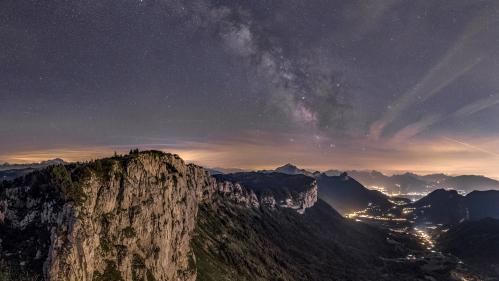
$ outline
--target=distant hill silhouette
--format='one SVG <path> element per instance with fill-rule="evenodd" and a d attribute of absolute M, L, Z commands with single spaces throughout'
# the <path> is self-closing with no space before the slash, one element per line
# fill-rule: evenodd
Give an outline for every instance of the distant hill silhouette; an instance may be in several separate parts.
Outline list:
<path fill-rule="evenodd" d="M 317 177 L 317 181 L 319 189 L 319 197 L 329 204 L 338 211 L 343 214 L 351 213 L 351 212 L 365 209 L 370 203 L 384 208 L 388 208 L 393 204 L 388 201 L 387 196 L 377 191 L 367 189 L 361 184 L 345 173 L 339 176 L 329 176 L 322 174 Z"/>
<path fill-rule="evenodd" d="M 11 180 L 16 178 L 22 176 L 26 175 L 33 171 L 47 167 L 51 165 L 64 164 L 68 164 L 64 160 L 59 158 L 55 158 L 55 159 L 43 161 L 42 162 L 25 164 L 13 164 L 5 163 L 0 165 L 0 181 L 5 180 Z"/>
<path fill-rule="evenodd" d="M 21 169 L 32 168 L 39 168 L 49 166 L 49 165 L 64 164 L 66 163 L 63 159 L 59 158 L 54 158 L 56 159 L 52 159 L 39 162 L 32 163 L 18 164 L 12 164 L 8 163 L 0 164 L 0 171 L 9 170 Z"/>
<path fill-rule="evenodd" d="M 440 188 L 462 190 L 466 192 L 470 192 L 476 190 L 484 190 L 499 189 L 499 181 L 479 175 L 471 175 L 451 176 L 443 174 L 438 174 L 420 175 L 412 173 L 407 173 L 389 176 L 377 171 L 361 171 L 354 170 L 346 172 L 367 187 L 384 187 L 386 191 L 394 193 L 398 192 L 402 193 L 431 191 Z M 339 170 L 329 170 L 324 173 L 328 175 L 339 175 Z"/>
<path fill-rule="evenodd" d="M 428 186 L 427 182 L 419 178 L 419 176 L 411 173 L 407 173 L 399 175 L 387 176 L 380 172 L 374 170 L 372 171 L 365 171 L 351 170 L 346 172 L 368 188 L 373 187 L 382 187 L 388 192 L 395 193 L 422 192 L 428 190 L 427 186 Z M 325 174 L 330 175 L 337 175 L 339 171 L 335 170 L 330 170 L 325 172 Z"/>
<path fill-rule="evenodd" d="M 388 192 L 393 193 L 401 193 L 405 194 L 413 192 L 430 192 L 437 189 L 454 189 L 469 192 L 476 190 L 499 190 L 499 181 L 480 175 L 467 175 L 451 176 L 441 173 L 422 175 L 411 173 L 397 174 L 389 176 L 375 170 L 370 171 L 364 170 L 346 170 L 349 175 L 367 188 L 382 187 Z M 312 171 L 300 168 L 295 165 L 289 163 L 271 170 L 265 170 L 259 171 L 267 173 L 276 172 L 287 174 L 301 174 L 312 177 L 318 177 L 323 173 L 316 171 Z M 213 174 L 223 174 L 241 172 L 245 171 L 238 169 L 228 169 L 214 168 L 209 171 Z M 322 172 L 328 176 L 338 176 L 345 171 L 332 169 Z"/>
<path fill-rule="evenodd" d="M 441 183 L 444 188 L 463 190 L 469 192 L 476 190 L 482 190 L 499 189 L 499 181 L 482 176 L 476 175 L 462 175 L 460 176 L 450 177 L 446 180 Z"/>
<path fill-rule="evenodd" d="M 243 172 L 247 172 L 246 170 L 237 168 L 229 168 L 216 167 L 212 168 L 205 168 L 211 175 L 224 174 L 234 173 Z"/>
<path fill-rule="evenodd" d="M 454 190 L 448 190 L 440 189 L 434 191 L 411 205 L 416 208 L 415 212 L 420 220 L 427 220 L 436 223 L 453 224 L 465 220 L 477 220 L 489 217 L 494 218 L 499 218 L 499 191 L 494 190 L 486 191 L 474 191 L 465 196 L 460 195 Z"/>

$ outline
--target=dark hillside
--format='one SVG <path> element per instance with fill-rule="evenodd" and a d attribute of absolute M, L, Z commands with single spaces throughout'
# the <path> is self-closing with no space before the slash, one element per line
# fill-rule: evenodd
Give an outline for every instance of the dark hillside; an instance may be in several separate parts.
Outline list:
<path fill-rule="evenodd" d="M 395 257 L 406 256 L 404 250 L 387 242 L 387 233 L 372 226 L 345 220 L 326 203 L 320 200 L 302 216 L 289 209 L 279 209 L 272 211 L 265 209 L 251 209 L 243 208 L 221 201 L 212 206 L 206 205 L 201 206 L 193 243 L 198 265 L 198 280 L 211 281 L 236 280 L 240 281 L 273 280 L 416 280 L 420 273 L 416 265 L 395 266 L 395 264 L 383 261 L 380 257 Z"/>

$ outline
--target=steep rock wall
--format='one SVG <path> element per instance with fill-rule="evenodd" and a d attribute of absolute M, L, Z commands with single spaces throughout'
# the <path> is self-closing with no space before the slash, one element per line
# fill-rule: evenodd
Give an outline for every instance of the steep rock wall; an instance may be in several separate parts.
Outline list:
<path fill-rule="evenodd" d="M 194 258 L 189 245 L 190 235 L 195 225 L 198 203 L 209 198 L 216 189 L 216 181 L 201 168 L 194 165 L 186 165 L 178 156 L 156 152 L 146 152 L 124 158 L 108 159 L 85 166 L 83 182 L 71 182 L 70 190 L 81 188 L 81 198 L 57 198 L 61 196 L 43 193 L 42 184 L 32 184 L 31 178 L 24 182 L 20 181 L 7 188 L 3 188 L 2 201 L 7 206 L 2 213 L 4 220 L 2 227 L 29 236 L 24 238 L 25 247 L 34 249 L 34 256 L 25 251 L 21 254 L 11 253 L 8 259 L 23 267 L 35 268 L 43 262 L 43 278 L 47 280 L 196 280 Z M 65 171 L 74 178 L 75 168 L 59 166 L 56 170 Z M 45 184 L 50 189 L 58 189 L 52 177 Z M 35 237 L 36 233 L 41 233 L 40 237 Z M 6 244 L 14 241 L 2 241 Z"/>
<path fill-rule="evenodd" d="M 318 201 L 318 187 L 315 179 L 302 175 L 291 175 L 279 173 L 244 172 L 225 175 L 217 175 L 215 176 L 219 181 L 228 185 L 218 190 L 223 194 L 229 194 L 225 196 L 234 201 L 257 207 L 261 205 L 271 208 L 278 207 L 295 209 L 298 213 L 303 214 L 307 208 L 311 207 Z"/>

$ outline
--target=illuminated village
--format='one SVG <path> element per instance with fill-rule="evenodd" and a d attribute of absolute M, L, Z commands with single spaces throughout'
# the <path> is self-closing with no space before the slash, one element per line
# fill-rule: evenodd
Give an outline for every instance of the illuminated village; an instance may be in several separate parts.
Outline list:
<path fill-rule="evenodd" d="M 451 267 L 454 267 L 452 274 L 457 280 L 468 281 L 472 281 L 476 280 L 462 261 L 454 256 L 440 252 L 436 247 L 436 240 L 440 234 L 448 231 L 448 226 L 441 224 L 435 224 L 429 221 L 425 221 L 418 217 L 417 213 L 418 209 L 410 204 L 416 200 L 409 200 L 401 196 L 401 194 L 391 194 L 390 201 L 393 205 L 391 208 L 385 209 L 371 203 L 366 209 L 352 212 L 345 215 L 345 217 L 356 222 L 363 222 L 377 225 L 389 229 L 394 236 L 401 237 L 406 237 L 418 244 L 421 250 L 414 250 L 404 258 L 395 259 L 390 262 L 423 264 L 423 268 L 429 271 L 447 270 Z M 419 212 L 431 207 L 431 205 L 419 207 Z M 387 236 L 387 241 L 395 244 L 399 244 L 393 239 Z M 425 195 L 419 194 L 412 194 L 413 196 L 422 197 Z"/>

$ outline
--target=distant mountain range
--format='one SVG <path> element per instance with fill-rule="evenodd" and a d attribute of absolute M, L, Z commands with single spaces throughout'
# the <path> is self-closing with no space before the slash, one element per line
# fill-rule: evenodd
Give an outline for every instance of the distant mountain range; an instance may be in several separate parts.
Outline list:
<path fill-rule="evenodd" d="M 318 194 L 319 198 L 325 201 L 343 215 L 356 211 L 364 209 L 370 205 L 376 205 L 386 209 L 393 204 L 388 201 L 388 197 L 380 192 L 373 190 L 369 190 L 360 183 L 346 173 L 341 173 L 337 175 L 326 175 L 325 173 L 315 172 L 311 172 L 304 169 L 301 169 L 291 164 L 287 164 L 272 170 L 261 171 L 264 173 L 278 173 L 290 175 L 304 175 L 316 179 L 318 187 Z"/>
<path fill-rule="evenodd" d="M 39 169 L 47 167 L 51 165 L 62 164 L 67 164 L 64 160 L 59 158 L 55 158 L 55 159 L 43 161 L 42 162 L 25 164 L 10 164 L 8 163 L 0 164 L 0 181 L 5 180 L 11 180 L 20 176 L 22 176 Z"/>
<path fill-rule="evenodd" d="M 34 168 L 43 167 L 56 164 L 62 164 L 66 163 L 63 159 L 59 158 L 54 158 L 56 159 L 47 160 L 39 162 L 34 163 L 18 164 L 14 164 L 6 163 L 0 164 L 0 171 L 8 170 L 23 169 L 30 167 Z"/>
<path fill-rule="evenodd" d="M 413 173 L 406 173 L 389 176 L 375 170 L 369 171 L 349 170 L 345 171 L 335 170 L 329 170 L 322 172 L 328 176 L 338 176 L 344 172 L 366 187 L 371 189 L 382 190 L 388 193 L 402 193 L 400 194 L 430 192 L 434 190 L 442 188 L 460 190 L 467 193 L 476 190 L 484 190 L 499 189 L 499 181 L 484 176 L 476 175 L 469 175 L 451 176 L 443 174 L 438 174 L 420 175 Z M 264 172 L 278 172 L 288 174 L 301 174 L 313 177 L 320 176 L 321 172 L 303 169 L 291 164 L 287 164 L 272 170 L 268 170 Z"/>
<path fill-rule="evenodd" d="M 440 188 L 460 190 L 466 192 L 470 192 L 474 190 L 482 190 L 499 189 L 499 181 L 479 175 L 469 175 L 451 176 L 442 174 L 419 175 L 412 173 L 407 173 L 389 176 L 377 171 L 358 171 L 354 170 L 346 172 L 364 185 L 370 188 L 384 189 L 388 193 L 400 193 L 405 194 L 413 192 L 429 192 Z M 337 175 L 342 172 L 335 170 L 329 170 L 324 173 L 328 175 Z"/>
<path fill-rule="evenodd" d="M 237 168 L 227 168 L 216 167 L 212 168 L 206 168 L 207 171 L 212 175 L 226 174 L 243 172 L 247 172 L 246 170 Z"/>
<path fill-rule="evenodd" d="M 385 191 L 397 193 L 424 192 L 432 193 L 413 204 L 419 214 L 420 219 L 444 223 L 455 223 L 465 219 L 480 219 L 486 217 L 499 217 L 499 199 L 495 198 L 499 195 L 499 191 L 473 191 L 499 188 L 499 182 L 489 178 L 471 175 L 454 177 L 441 174 L 434 174 L 421 176 L 413 173 L 407 173 L 399 175 L 388 176 L 376 171 L 367 172 L 363 171 L 355 171 L 341 172 L 333 169 L 323 173 L 307 171 L 291 164 L 287 164 L 272 170 L 261 171 L 265 173 L 278 173 L 294 175 L 301 174 L 317 179 L 319 197 L 344 215 L 354 211 L 362 210 L 371 205 L 375 205 L 385 210 L 393 206 L 388 196 L 380 192 L 366 188 L 365 186 L 378 188 L 384 187 Z M 470 193 L 466 196 L 460 195 L 456 190 L 446 191 L 439 186 L 449 189 L 465 190 Z"/>

